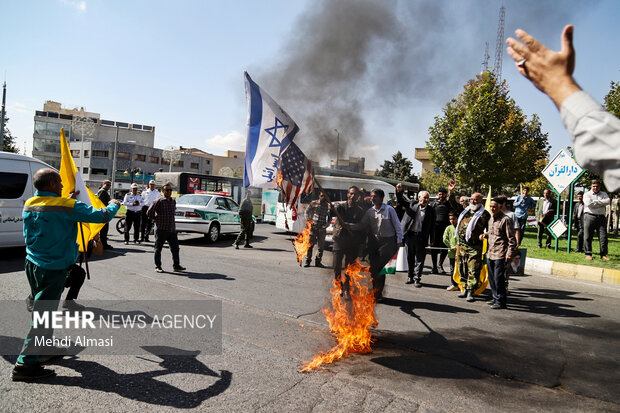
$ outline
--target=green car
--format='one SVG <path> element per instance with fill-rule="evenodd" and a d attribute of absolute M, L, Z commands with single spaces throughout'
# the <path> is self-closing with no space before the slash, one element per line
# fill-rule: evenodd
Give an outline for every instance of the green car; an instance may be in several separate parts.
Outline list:
<path fill-rule="evenodd" d="M 230 197 L 214 193 L 207 193 L 203 194 L 186 194 L 181 196 L 176 200 L 175 223 L 177 232 L 202 233 L 209 242 L 213 242 L 217 241 L 221 234 L 239 234 L 240 228 L 239 205 Z M 253 222 L 252 233 L 254 226 L 254 220 Z"/>

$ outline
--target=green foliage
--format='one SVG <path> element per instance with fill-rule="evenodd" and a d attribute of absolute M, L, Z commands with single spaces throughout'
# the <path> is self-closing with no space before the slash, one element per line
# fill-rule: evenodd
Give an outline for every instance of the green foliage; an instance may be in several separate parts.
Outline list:
<path fill-rule="evenodd" d="M 448 184 L 452 178 L 447 175 L 439 173 L 439 174 L 427 170 L 422 176 L 420 180 L 420 189 L 428 191 L 432 195 L 436 194 L 440 188 L 448 189 Z M 472 194 L 471 188 L 461 185 L 457 183 L 455 190 L 455 194 Z"/>
<path fill-rule="evenodd" d="M 8 152 L 19 153 L 19 148 L 15 144 L 16 139 L 12 136 L 10 131 L 7 127 L 8 122 L 9 118 L 5 116 L 5 122 L 3 134 L 4 138 L 3 140 L 2 151 Z"/>
<path fill-rule="evenodd" d="M 412 172 L 413 164 L 408 158 L 404 157 L 400 151 L 392 156 L 392 161 L 388 160 L 384 161 L 383 165 L 379 169 L 375 171 L 375 176 L 385 177 L 405 182 L 418 183 L 418 178 Z"/>
<path fill-rule="evenodd" d="M 435 117 L 435 124 L 429 128 L 429 138 L 427 145 L 433 164 L 444 174 L 454 177 L 457 182 L 477 190 L 484 185 L 490 185 L 499 191 L 507 187 L 517 187 L 519 183 L 535 180 L 540 172 L 536 165 L 539 160 L 547 158 L 549 147 L 547 133 L 542 133 L 539 118 L 534 114 L 529 121 L 508 93 L 508 89 L 505 82 L 499 83 L 492 73 L 484 72 L 468 82 L 464 88 L 464 92 L 446 104 L 442 115 Z"/>
<path fill-rule="evenodd" d="M 620 82 L 613 82 L 613 80 L 610 84 L 610 90 L 604 99 L 606 109 L 617 117 L 620 117 Z"/>

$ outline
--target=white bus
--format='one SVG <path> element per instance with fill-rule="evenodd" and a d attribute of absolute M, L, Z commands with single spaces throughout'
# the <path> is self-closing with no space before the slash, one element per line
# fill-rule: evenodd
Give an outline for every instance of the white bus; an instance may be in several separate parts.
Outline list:
<path fill-rule="evenodd" d="M 346 194 L 349 188 L 354 185 L 361 189 L 364 197 L 369 196 L 372 189 L 377 188 L 382 189 L 386 195 L 384 202 L 387 203 L 391 200 L 395 200 L 395 188 L 392 184 L 369 177 L 368 179 L 337 176 L 329 176 L 317 175 L 316 178 L 327 194 L 332 202 L 346 201 Z M 292 209 L 285 206 L 281 194 L 278 200 L 277 209 L 276 228 L 286 231 L 298 233 L 302 231 L 306 224 L 305 216 L 305 212 L 310 202 L 318 198 L 318 189 L 315 188 L 315 192 L 311 194 L 300 197 L 297 207 Z M 330 232 L 331 225 L 328 229 L 328 235 Z"/>

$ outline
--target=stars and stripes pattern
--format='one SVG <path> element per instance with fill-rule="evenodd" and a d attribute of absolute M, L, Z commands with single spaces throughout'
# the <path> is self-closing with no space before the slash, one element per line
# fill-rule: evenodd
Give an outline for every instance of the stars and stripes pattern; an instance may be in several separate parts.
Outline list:
<path fill-rule="evenodd" d="M 280 172 L 282 176 L 281 188 L 287 206 L 291 208 L 296 205 L 300 195 L 304 193 L 310 193 L 313 189 L 313 185 L 314 173 L 311 162 L 299 148 L 295 143 L 291 143 L 288 147 L 282 154 L 280 160 Z"/>

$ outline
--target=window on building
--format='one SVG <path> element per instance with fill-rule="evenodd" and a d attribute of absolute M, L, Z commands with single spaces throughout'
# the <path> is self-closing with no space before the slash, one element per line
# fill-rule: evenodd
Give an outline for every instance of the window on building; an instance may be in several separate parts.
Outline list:
<path fill-rule="evenodd" d="M 116 126 L 118 126 L 120 128 L 129 128 L 129 124 L 124 122 L 116 122 Z"/>
<path fill-rule="evenodd" d="M 108 158 L 109 156 L 109 152 L 105 150 L 93 150 L 92 152 L 92 156 L 95 157 Z"/>
<path fill-rule="evenodd" d="M 191 168 L 194 169 L 199 169 L 199 163 L 195 163 L 193 161 L 190 165 Z"/>
<path fill-rule="evenodd" d="M 47 112 L 47 116 L 51 118 L 58 118 L 59 116 L 59 114 L 55 112 Z"/>
<path fill-rule="evenodd" d="M 84 150 L 84 156 L 85 158 L 89 158 L 90 156 L 90 151 L 88 150 Z"/>
<path fill-rule="evenodd" d="M 152 163 L 159 164 L 159 157 L 155 156 L 149 156 L 149 162 Z"/>
<path fill-rule="evenodd" d="M 60 119 L 71 120 L 73 119 L 73 115 L 69 114 L 61 114 L 59 115 Z"/>
<path fill-rule="evenodd" d="M 142 154 L 134 154 L 134 161 L 137 161 L 146 162 L 146 155 Z"/>
<path fill-rule="evenodd" d="M 92 168 L 91 170 L 91 174 L 98 175 L 106 175 L 107 177 L 107 169 L 99 168 Z"/>
<path fill-rule="evenodd" d="M 132 124 L 132 129 L 136 129 L 141 130 L 143 128 L 142 125 L 136 124 Z"/>
<path fill-rule="evenodd" d="M 184 165 L 184 161 L 180 160 L 174 162 L 173 166 L 179 167 L 183 167 Z"/>
<path fill-rule="evenodd" d="M 162 165 L 170 165 L 170 160 L 166 158 L 162 158 Z"/>
<path fill-rule="evenodd" d="M 84 167 L 83 170 L 83 174 L 87 174 L 89 173 L 89 169 L 88 167 Z"/>
<path fill-rule="evenodd" d="M 117 152 L 117 159 L 121 159 L 130 160 L 131 158 L 131 154 L 128 152 Z"/>
<path fill-rule="evenodd" d="M 148 131 L 152 131 L 153 129 L 153 127 L 151 126 L 143 125 L 142 128 L 143 130 Z"/>
<path fill-rule="evenodd" d="M 106 120 L 101 120 L 101 125 L 108 126 L 115 126 L 115 122 L 114 121 Z"/>
<path fill-rule="evenodd" d="M 209 165 L 210 165 L 210 160 L 206 160 L 206 164 Z"/>
<path fill-rule="evenodd" d="M 80 157 L 80 150 L 71 150 L 71 154 L 74 158 L 79 157 Z"/>

